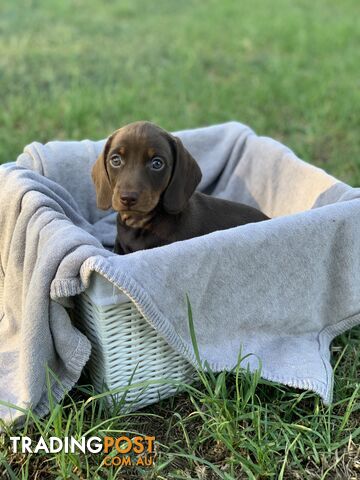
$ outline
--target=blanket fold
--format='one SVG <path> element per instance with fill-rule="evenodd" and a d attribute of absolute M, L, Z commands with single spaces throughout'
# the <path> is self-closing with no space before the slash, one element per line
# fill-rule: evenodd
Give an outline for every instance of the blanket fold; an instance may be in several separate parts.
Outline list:
<path fill-rule="evenodd" d="M 2 317 L 0 323 L 0 399 L 14 404 L 23 409 L 33 408 L 36 414 L 44 414 L 47 410 L 46 366 L 50 368 L 59 379 L 61 386 L 54 377 L 51 381 L 55 400 L 60 400 L 66 390 L 72 387 L 77 380 L 90 354 L 90 344 L 86 337 L 73 327 L 64 307 L 50 299 L 51 283 L 65 263 L 69 282 L 72 276 L 76 277 L 83 262 L 92 255 L 100 253 L 106 258 L 107 253 L 97 239 L 85 230 L 87 226 L 70 195 L 58 184 L 32 171 L 15 166 L 0 169 L 0 180 L 2 187 L 0 193 L 0 247 L 2 268 L 4 272 L 2 283 Z M 8 421 L 21 416 L 20 411 L 12 411 L 0 405 L 0 417 Z"/>
<path fill-rule="evenodd" d="M 0 348 L 0 418 L 8 422 L 23 415 L 3 402 L 9 402 L 42 415 L 47 412 L 46 365 L 53 370 L 61 385 L 53 379 L 52 388 L 57 401 L 76 382 L 90 354 L 90 342 L 72 325 L 65 307 L 70 305 L 69 299 L 84 290 L 94 281 L 101 285 L 105 301 L 116 301 L 116 291 L 124 292 L 136 304 L 147 320 L 172 347 L 195 364 L 187 321 L 186 293 L 190 298 L 201 359 L 217 371 L 235 368 L 240 348 L 243 355 L 252 353 L 246 360 L 253 371 L 262 362 L 262 377 L 317 392 L 327 403 L 331 401 L 333 376 L 330 360 L 329 344 L 335 336 L 360 323 L 360 192 L 299 159 L 286 147 L 271 139 L 257 136 L 250 128 L 235 122 L 177 133 L 200 165 L 203 173 L 200 189 L 210 194 L 255 206 L 274 219 L 267 222 L 246 225 L 150 250 L 119 257 L 106 249 L 113 246 L 116 234 L 115 213 L 96 210 L 95 193 L 90 174 L 92 166 L 105 141 L 35 143 L 26 147 L 16 164 L 0 167 Z"/>

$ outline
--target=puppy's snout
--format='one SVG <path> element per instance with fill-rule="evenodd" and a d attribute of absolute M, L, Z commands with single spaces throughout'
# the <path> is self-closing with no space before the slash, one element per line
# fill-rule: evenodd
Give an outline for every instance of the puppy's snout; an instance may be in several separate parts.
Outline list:
<path fill-rule="evenodd" d="M 139 195 L 137 192 L 124 192 L 120 194 L 120 200 L 123 206 L 124 205 L 126 207 L 130 207 L 135 205 L 137 203 Z"/>

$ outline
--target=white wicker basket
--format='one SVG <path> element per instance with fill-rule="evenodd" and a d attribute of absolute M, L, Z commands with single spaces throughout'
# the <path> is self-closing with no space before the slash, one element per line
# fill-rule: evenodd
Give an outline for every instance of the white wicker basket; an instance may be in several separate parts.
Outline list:
<path fill-rule="evenodd" d="M 99 392 L 151 380 L 172 380 L 173 382 L 150 385 L 145 388 L 131 388 L 126 392 L 125 403 L 129 409 L 135 409 L 158 401 L 176 393 L 179 389 L 175 382 L 191 382 L 194 377 L 194 369 L 187 361 L 171 348 L 168 344 L 149 324 L 130 300 L 103 277 L 95 273 L 92 275 L 90 287 L 82 294 L 75 297 L 75 322 L 79 329 L 85 333 L 92 345 L 91 356 L 86 368 L 95 389 Z M 118 393 L 117 398 L 123 397 L 124 393 Z"/>

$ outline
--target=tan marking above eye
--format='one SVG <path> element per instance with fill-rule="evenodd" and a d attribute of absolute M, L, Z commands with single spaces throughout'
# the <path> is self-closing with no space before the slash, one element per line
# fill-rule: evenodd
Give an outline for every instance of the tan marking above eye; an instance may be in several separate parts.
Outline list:
<path fill-rule="evenodd" d="M 149 157 L 150 158 L 151 158 L 155 155 L 156 151 L 154 148 L 148 148 L 147 152 Z"/>
<path fill-rule="evenodd" d="M 119 150 L 119 154 L 122 156 L 126 155 L 125 154 L 125 147 L 120 147 Z"/>

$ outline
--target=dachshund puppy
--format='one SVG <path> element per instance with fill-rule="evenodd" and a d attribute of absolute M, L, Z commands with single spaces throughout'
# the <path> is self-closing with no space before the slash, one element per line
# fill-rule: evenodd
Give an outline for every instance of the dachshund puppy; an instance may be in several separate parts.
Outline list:
<path fill-rule="evenodd" d="M 136 122 L 125 126 L 114 132 L 108 139 L 103 151 L 97 159 L 92 170 L 92 177 L 95 184 L 98 208 L 106 210 L 111 207 L 118 212 L 117 221 L 117 235 L 114 252 L 120 254 L 125 254 L 144 249 L 149 249 L 213 232 L 249 223 L 267 220 L 267 216 L 258 210 L 246 205 L 215 198 L 195 191 L 202 177 L 199 166 L 191 155 L 184 147 L 180 139 L 149 122 Z"/>

